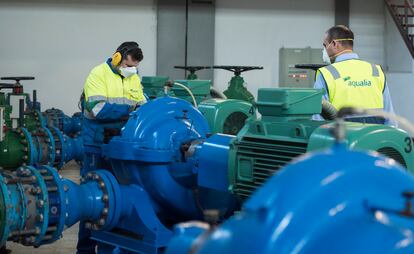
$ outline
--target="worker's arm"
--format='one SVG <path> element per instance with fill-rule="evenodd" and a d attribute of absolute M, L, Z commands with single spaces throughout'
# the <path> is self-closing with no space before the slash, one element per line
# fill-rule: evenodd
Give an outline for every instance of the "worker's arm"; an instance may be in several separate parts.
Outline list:
<path fill-rule="evenodd" d="M 92 71 L 88 77 L 86 82 L 85 87 L 86 110 L 92 113 L 95 118 L 99 120 L 117 120 L 127 116 L 130 113 L 131 109 L 130 105 L 112 103 L 109 100 L 106 93 L 106 87 L 103 78 Z"/>
<path fill-rule="evenodd" d="M 387 112 L 394 114 L 395 114 L 392 102 L 391 97 L 387 83 L 385 83 L 385 85 L 383 93 L 383 99 L 384 111 Z M 385 124 L 396 127 L 398 127 L 398 124 L 393 120 L 386 119 Z"/>
<path fill-rule="evenodd" d="M 314 84 L 314 88 L 316 89 L 320 89 L 324 90 L 322 99 L 328 101 L 329 101 L 329 97 L 327 91 L 327 87 L 325 79 L 324 79 L 322 74 L 318 71 L 317 70 L 316 76 L 316 80 Z M 316 114 L 312 116 L 312 120 L 323 121 L 324 119 L 320 114 Z"/>

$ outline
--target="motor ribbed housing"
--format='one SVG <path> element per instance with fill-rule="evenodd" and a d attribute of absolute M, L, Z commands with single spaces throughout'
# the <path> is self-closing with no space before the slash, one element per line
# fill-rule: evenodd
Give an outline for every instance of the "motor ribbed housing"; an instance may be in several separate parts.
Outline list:
<path fill-rule="evenodd" d="M 233 144 L 236 151 L 236 159 L 238 166 L 238 170 L 233 187 L 233 192 L 243 199 L 248 197 L 257 189 L 264 184 L 266 180 L 274 174 L 287 163 L 296 157 L 305 153 L 307 148 L 307 141 L 299 142 L 267 139 L 263 138 L 246 136 Z"/>

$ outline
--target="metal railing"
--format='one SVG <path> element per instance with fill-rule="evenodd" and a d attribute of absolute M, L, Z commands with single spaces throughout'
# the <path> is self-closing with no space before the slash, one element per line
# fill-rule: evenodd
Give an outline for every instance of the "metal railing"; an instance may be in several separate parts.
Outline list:
<path fill-rule="evenodd" d="M 410 32 L 414 25 L 413 19 L 414 17 L 414 12 L 413 3 L 408 0 L 399 1 L 391 0 L 385 0 L 385 3 L 399 31 L 413 58 L 414 58 L 414 34 Z"/>

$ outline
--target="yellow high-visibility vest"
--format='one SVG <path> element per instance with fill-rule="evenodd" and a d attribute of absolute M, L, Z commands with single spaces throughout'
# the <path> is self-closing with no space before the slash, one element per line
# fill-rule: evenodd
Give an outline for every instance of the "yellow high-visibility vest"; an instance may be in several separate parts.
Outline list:
<path fill-rule="evenodd" d="M 338 111 L 343 107 L 356 107 L 366 109 L 381 109 L 384 107 L 383 102 L 383 93 L 385 86 L 385 75 L 380 66 L 364 61 L 356 59 L 352 59 L 335 63 L 319 69 L 318 71 L 323 75 L 327 85 L 329 100 Z"/>
<path fill-rule="evenodd" d="M 119 75 L 114 73 L 108 64 L 105 62 L 93 68 L 86 81 L 84 86 L 85 102 L 92 105 L 101 102 L 106 102 L 120 104 L 124 104 L 132 106 L 145 103 L 146 99 L 143 93 L 143 88 L 139 76 L 135 74 L 127 78 L 123 78 Z M 90 112 L 90 108 L 86 107 Z"/>

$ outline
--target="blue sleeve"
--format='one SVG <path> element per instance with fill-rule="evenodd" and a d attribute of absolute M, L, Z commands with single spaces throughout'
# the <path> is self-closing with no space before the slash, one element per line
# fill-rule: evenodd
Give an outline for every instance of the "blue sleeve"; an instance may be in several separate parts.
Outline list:
<path fill-rule="evenodd" d="M 128 116 L 130 112 L 130 106 L 128 105 L 110 103 L 104 102 L 105 103 L 95 105 L 95 107 L 98 107 L 98 109 L 93 108 L 93 111 L 98 110 L 98 113 L 95 115 L 96 119 L 101 120 L 119 120 L 124 117 Z"/>
<path fill-rule="evenodd" d="M 322 74 L 318 71 L 317 70 L 316 76 L 316 80 L 314 84 L 314 88 L 317 89 L 321 89 L 325 92 L 323 92 L 323 96 L 322 98 L 327 101 L 329 101 L 329 97 L 328 95 L 326 82 Z M 320 114 L 316 114 L 312 116 L 312 120 L 323 121 L 324 119 Z"/>
<path fill-rule="evenodd" d="M 385 83 L 385 85 L 383 93 L 383 106 L 384 106 L 383 110 L 386 112 L 390 113 L 395 114 L 392 102 L 391 97 L 387 83 Z M 392 120 L 386 119 L 385 124 L 392 126 L 398 127 L 398 126 L 396 122 Z"/>

